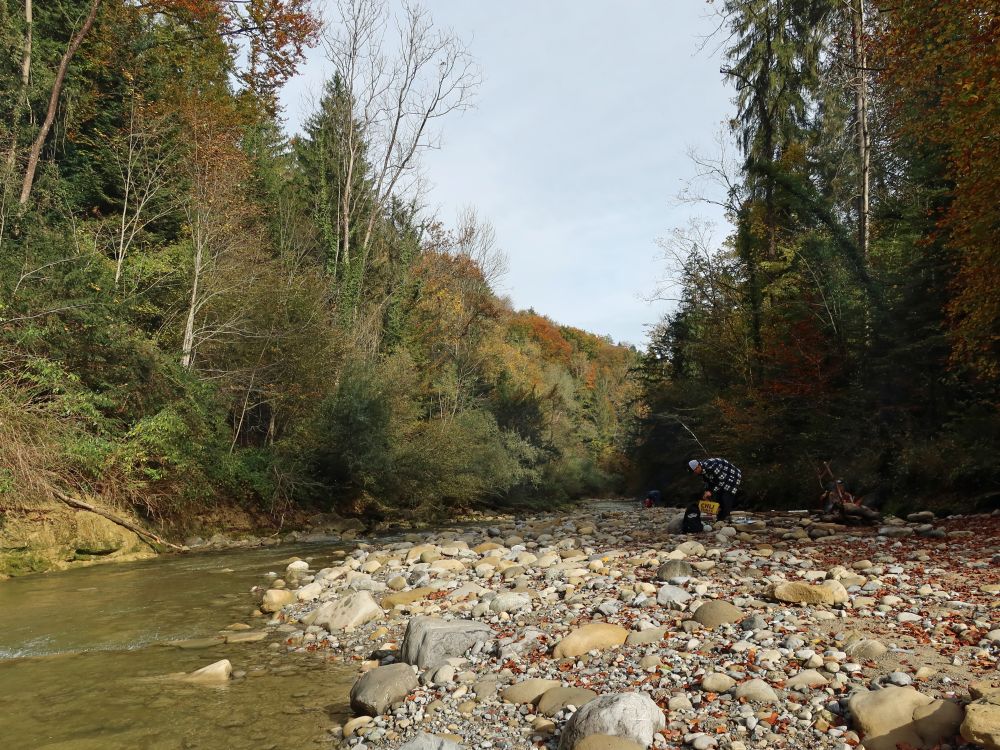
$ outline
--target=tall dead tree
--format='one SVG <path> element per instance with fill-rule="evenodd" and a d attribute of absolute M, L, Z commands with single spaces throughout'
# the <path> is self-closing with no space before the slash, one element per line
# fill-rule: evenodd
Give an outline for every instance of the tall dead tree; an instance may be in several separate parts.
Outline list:
<path fill-rule="evenodd" d="M 434 126 L 444 115 L 470 107 L 480 77 L 477 68 L 462 42 L 452 32 L 436 29 L 427 11 L 404 2 L 401 18 L 396 20 L 397 40 L 390 39 L 391 18 L 386 0 L 339 0 L 337 33 L 325 40 L 326 54 L 340 80 L 349 105 L 343 109 L 339 130 L 344 141 L 337 214 L 337 235 L 339 239 L 334 272 L 341 268 L 353 275 L 356 290 L 362 288 L 371 257 L 373 239 L 379 218 L 384 216 L 394 198 L 413 199 L 419 185 L 418 160 L 420 152 L 437 147 L 439 136 Z M 358 176 L 365 175 L 365 190 L 358 188 Z M 357 306 L 357 292 L 348 303 Z"/>
<path fill-rule="evenodd" d="M 119 135 L 112 140 L 112 154 L 122 188 L 122 208 L 116 222 L 112 251 L 115 258 L 115 286 L 119 286 L 126 257 L 147 226 L 170 214 L 175 209 L 174 201 L 164 199 L 170 183 L 171 171 L 177 156 L 168 121 L 163 115 L 150 114 L 142 103 L 133 96 L 128 124 Z"/>

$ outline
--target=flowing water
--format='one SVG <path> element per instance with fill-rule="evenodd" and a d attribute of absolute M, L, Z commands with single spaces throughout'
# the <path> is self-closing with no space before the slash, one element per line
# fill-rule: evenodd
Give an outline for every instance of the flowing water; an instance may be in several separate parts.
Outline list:
<path fill-rule="evenodd" d="M 282 572 L 291 555 L 312 561 L 313 568 L 329 564 L 334 547 L 314 545 L 167 556 L 142 562 L 99 566 L 0 581 L 0 746 L 6 750 L 217 750 L 233 748 L 306 750 L 331 746 L 329 728 L 349 715 L 347 696 L 356 671 L 322 654 L 289 654 L 269 648 L 275 637 L 258 643 L 212 645 L 207 648 L 185 649 L 167 645 L 167 641 L 208 637 L 238 621 L 261 629 L 263 619 L 250 617 L 255 606 L 249 591 L 269 571 Z M 247 677 L 217 687 L 184 683 L 169 675 L 191 671 L 225 657 Z"/>

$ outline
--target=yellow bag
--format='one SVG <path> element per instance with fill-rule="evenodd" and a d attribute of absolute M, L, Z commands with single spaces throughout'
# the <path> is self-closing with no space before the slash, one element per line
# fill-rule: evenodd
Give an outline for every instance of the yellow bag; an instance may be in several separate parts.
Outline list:
<path fill-rule="evenodd" d="M 699 509 L 703 515 L 717 515 L 720 508 L 720 504 L 710 500 L 701 500 L 699 503 Z"/>

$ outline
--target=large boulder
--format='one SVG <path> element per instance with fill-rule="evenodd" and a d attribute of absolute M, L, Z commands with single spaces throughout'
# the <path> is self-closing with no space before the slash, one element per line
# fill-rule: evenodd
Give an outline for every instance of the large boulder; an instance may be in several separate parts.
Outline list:
<path fill-rule="evenodd" d="M 792 690 L 800 690 L 825 686 L 830 682 L 823 674 L 814 669 L 807 669 L 799 672 L 785 682 L 785 687 Z"/>
<path fill-rule="evenodd" d="M 942 742 L 958 734 L 965 715 L 963 708 L 955 702 L 940 699 L 914 710 L 913 721 L 917 731 L 927 748 L 937 747 Z"/>
<path fill-rule="evenodd" d="M 735 693 L 736 700 L 744 699 L 750 702 L 761 703 L 774 703 L 778 702 L 779 698 L 775 691 L 768 683 L 761 679 L 752 679 L 737 686 Z"/>
<path fill-rule="evenodd" d="M 668 581 L 674 578 L 683 577 L 689 577 L 693 575 L 693 567 L 688 563 L 682 560 L 669 560 L 658 568 L 656 575 L 657 581 Z"/>
<path fill-rule="evenodd" d="M 600 622 L 595 622 L 578 628 L 562 639 L 555 647 L 553 653 L 556 658 L 571 657 L 586 653 L 591 650 L 601 650 L 624 644 L 630 632 L 621 626 Z"/>
<path fill-rule="evenodd" d="M 800 604 L 826 604 L 831 605 L 835 603 L 835 594 L 833 590 L 827 587 L 797 582 L 785 582 L 775 586 L 773 590 L 774 598 L 782 602 Z"/>
<path fill-rule="evenodd" d="M 423 560 L 424 553 L 429 553 L 429 556 L 438 555 L 438 560 L 440 555 L 440 548 L 435 545 L 425 543 L 414 546 L 408 549 L 405 556 L 405 561 L 409 563 L 419 561 L 429 562 L 430 560 Z"/>
<path fill-rule="evenodd" d="M 381 714 L 392 704 L 403 700 L 408 693 L 418 687 L 419 682 L 410 664 L 398 663 L 386 666 L 378 667 L 367 672 L 355 683 L 350 692 L 350 705 L 356 713 L 376 716 Z"/>
<path fill-rule="evenodd" d="M 368 591 L 360 591 L 348 594 L 323 604 L 300 620 L 307 625 L 316 625 L 324 628 L 332 633 L 345 630 L 349 630 L 384 616 L 383 610 L 375 601 Z"/>
<path fill-rule="evenodd" d="M 401 659 L 422 669 L 439 665 L 449 658 L 462 656 L 478 642 L 485 642 L 493 637 L 493 630 L 485 623 L 461 620 L 447 621 L 439 618 L 419 616 L 410 620 L 405 631 L 401 652 Z"/>
<path fill-rule="evenodd" d="M 719 693 L 724 693 L 731 689 L 735 684 L 735 680 L 728 675 L 722 673 L 710 672 L 705 675 L 700 684 L 701 689 L 706 692 Z"/>
<path fill-rule="evenodd" d="M 508 703 L 523 704 L 532 704 L 548 691 L 553 688 L 559 687 L 561 683 L 557 680 L 552 680 L 537 678 L 533 678 L 516 683 L 505 688 L 501 692 L 501 698 Z"/>
<path fill-rule="evenodd" d="M 431 563 L 430 568 L 431 570 L 444 572 L 459 572 L 464 571 L 466 567 L 462 561 L 455 559 L 440 559 Z"/>
<path fill-rule="evenodd" d="M 686 556 L 693 556 L 698 557 L 706 555 L 706 548 L 699 542 L 691 540 L 684 542 L 677 546 L 675 551 L 682 553 Z"/>
<path fill-rule="evenodd" d="M 304 575 L 308 572 L 309 568 L 308 562 L 301 560 L 295 560 L 286 565 L 286 576 L 291 577 L 295 577 Z"/>
<path fill-rule="evenodd" d="M 639 631 L 631 632 L 626 639 L 626 645 L 646 645 L 660 642 L 669 630 L 667 627 L 657 627 Z"/>
<path fill-rule="evenodd" d="M 265 612 L 272 613 L 280 611 L 286 605 L 291 604 L 297 601 L 296 593 L 286 589 L 270 589 L 265 592 L 262 600 L 261 609 Z"/>
<path fill-rule="evenodd" d="M 397 592 L 383 596 L 381 600 L 381 607 L 387 610 L 391 610 L 398 605 L 408 605 L 427 598 L 438 590 L 432 587 L 420 587 L 409 590 Z"/>
<path fill-rule="evenodd" d="M 568 705 L 572 705 L 578 708 L 597 698 L 599 694 L 586 688 L 570 687 L 553 687 L 540 696 L 535 704 L 537 713 L 547 717 L 552 717 Z"/>
<path fill-rule="evenodd" d="M 707 628 L 715 628 L 723 624 L 735 623 L 743 619 L 743 613 L 735 606 L 728 602 L 717 600 L 705 602 L 694 612 L 694 619 Z"/>
<path fill-rule="evenodd" d="M 666 726 L 665 718 L 662 711 L 649 696 L 639 693 L 605 694 L 578 709 L 566 724 L 560 739 L 559 750 L 573 750 L 583 738 L 593 735 L 609 735 L 629 739 L 646 748 L 652 743 L 654 734 Z"/>
<path fill-rule="evenodd" d="M 183 676 L 185 681 L 203 684 L 218 684 L 228 682 L 232 674 L 232 667 L 231 663 L 228 659 L 224 659 L 201 668 Z"/>
<path fill-rule="evenodd" d="M 309 602 L 314 601 L 321 596 L 323 590 L 322 583 L 315 581 L 302 587 L 295 592 L 297 600 L 301 602 Z"/>
<path fill-rule="evenodd" d="M 969 704 L 966 708 L 965 718 L 961 726 L 961 736 L 969 742 L 977 743 L 990 750 L 1000 750 L 1000 688 L 995 688 L 984 693 L 981 699 Z"/>
<path fill-rule="evenodd" d="M 862 691 L 850 696 L 849 707 L 854 728 L 863 733 L 863 741 L 867 750 L 897 750 L 897 745 L 904 744 L 920 750 L 929 750 L 943 740 L 957 733 L 962 720 L 962 709 L 954 703 L 934 699 L 908 687 L 888 687 L 875 691 Z"/>
<path fill-rule="evenodd" d="M 845 646 L 844 650 L 850 658 L 860 661 L 871 660 L 876 660 L 882 657 L 888 651 L 887 647 L 878 640 L 870 639 L 857 639 L 850 642 Z"/>
<path fill-rule="evenodd" d="M 490 603 L 490 611 L 498 613 L 512 613 L 532 609 L 530 596 L 519 592 L 504 592 L 494 597 Z"/>
<path fill-rule="evenodd" d="M 674 585 L 665 584 L 657 591 L 657 603 L 672 609 L 682 610 L 687 602 L 693 597 L 682 588 Z"/>
<path fill-rule="evenodd" d="M 830 590 L 832 594 L 834 604 L 839 604 L 846 603 L 849 599 L 849 595 L 843 584 L 836 580 L 826 580 L 821 583 L 820 586 Z"/>

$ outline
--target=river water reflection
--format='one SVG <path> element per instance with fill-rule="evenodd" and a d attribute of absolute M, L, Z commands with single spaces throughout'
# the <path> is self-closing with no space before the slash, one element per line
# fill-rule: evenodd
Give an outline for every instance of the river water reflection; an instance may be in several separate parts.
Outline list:
<path fill-rule="evenodd" d="M 330 661 L 327 654 L 287 654 L 269 649 L 269 642 L 221 645 L 189 650 L 164 645 L 169 640 L 208 637 L 236 621 L 262 627 L 261 618 L 250 618 L 254 605 L 248 591 L 269 571 L 283 572 L 288 557 L 299 556 L 319 568 L 330 562 L 334 546 L 314 545 L 170 556 L 134 563 L 100 566 L 0 581 L 0 745 L 7 750 L 130 750 L 305 749 L 331 746 L 328 729 L 348 715 L 347 695 L 355 674 L 354 668 Z M 188 672 L 225 657 L 248 676 L 220 688 L 192 685 L 164 677 L 172 673 Z"/>

